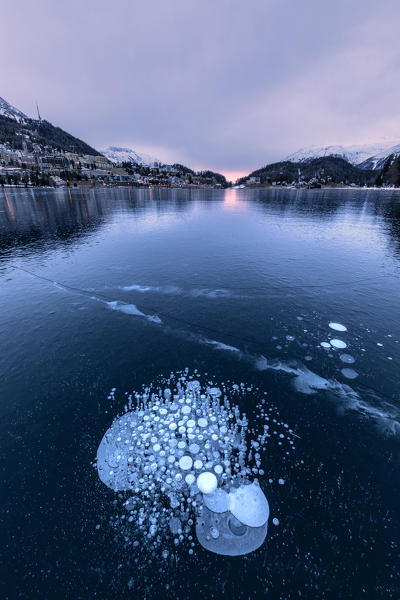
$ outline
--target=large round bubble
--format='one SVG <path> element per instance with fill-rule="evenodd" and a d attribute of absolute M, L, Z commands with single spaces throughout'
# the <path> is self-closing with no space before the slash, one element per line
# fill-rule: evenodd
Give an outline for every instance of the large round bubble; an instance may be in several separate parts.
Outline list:
<path fill-rule="evenodd" d="M 206 549 L 217 554 L 232 556 L 244 555 L 253 551 L 260 547 L 266 538 L 268 526 L 267 522 L 263 525 L 259 527 L 249 527 L 239 521 L 229 512 L 221 514 L 216 514 L 204 506 L 196 524 L 196 531 L 197 537 L 201 545 Z"/>
<path fill-rule="evenodd" d="M 249 485 L 244 485 L 230 492 L 229 496 L 230 500 L 230 512 L 239 520 L 244 524 L 251 527 L 259 527 L 263 525 L 267 522 L 269 515 L 269 506 L 266 498 L 259 485 L 253 483 Z"/>

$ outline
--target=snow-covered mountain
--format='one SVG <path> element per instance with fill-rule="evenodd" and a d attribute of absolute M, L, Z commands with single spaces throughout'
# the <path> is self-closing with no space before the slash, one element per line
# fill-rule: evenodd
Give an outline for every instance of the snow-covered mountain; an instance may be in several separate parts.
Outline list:
<path fill-rule="evenodd" d="M 110 146 L 100 150 L 102 154 L 108 158 L 111 162 L 117 163 L 128 162 L 140 164 L 146 166 L 154 166 L 155 163 L 163 163 L 159 159 L 143 153 L 140 154 L 132 149 Z"/>
<path fill-rule="evenodd" d="M 29 118 L 25 114 L 7 102 L 7 101 L 0 97 L 0 115 L 13 119 L 19 122 L 24 122 Z"/>
<path fill-rule="evenodd" d="M 393 154 L 394 158 L 400 156 L 400 143 L 382 151 L 370 157 L 357 166 L 364 169 L 371 169 L 373 170 L 382 169 L 387 161 L 388 157 Z"/>
<path fill-rule="evenodd" d="M 387 141 L 369 145 L 368 144 L 348 146 L 335 145 L 320 147 L 316 146 L 312 146 L 308 148 L 303 148 L 287 156 L 284 160 L 292 162 L 306 162 L 320 157 L 329 156 L 334 156 L 342 158 L 346 160 L 355 166 L 366 169 L 381 169 L 389 155 L 400 152 L 400 139 L 396 141 Z"/>

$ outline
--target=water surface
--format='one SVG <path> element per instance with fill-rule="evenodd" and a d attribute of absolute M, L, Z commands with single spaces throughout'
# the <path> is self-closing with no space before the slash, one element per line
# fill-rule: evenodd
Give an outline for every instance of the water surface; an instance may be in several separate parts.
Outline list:
<path fill-rule="evenodd" d="M 88 598 L 179 597 L 292 598 L 399 598 L 400 396 L 399 392 L 400 326 L 400 193 L 365 190 L 132 190 L 107 188 L 94 190 L 16 190 L 0 189 L 0 354 L 2 533 L 2 598 Z M 99 442 L 114 418 L 124 410 L 126 394 L 164 374 L 183 369 L 197 370 L 205 380 L 256 385 L 299 437 L 290 465 L 271 458 L 267 443 L 262 451 L 264 476 L 259 478 L 279 526 L 270 525 L 266 542 L 254 553 L 235 559 L 213 555 L 197 545 L 192 556 L 166 536 L 161 549 L 168 549 L 168 558 L 134 543 L 128 529 L 119 530 L 114 517 L 121 512 L 118 496 L 102 484 L 93 465 Z M 255 404 L 250 393 L 243 409 L 255 423 Z M 338 350 L 329 343 L 338 337 L 347 347 Z M 344 324 L 346 332 L 331 330 L 329 322 Z M 280 475 L 285 475 L 285 486 L 274 485 Z"/>

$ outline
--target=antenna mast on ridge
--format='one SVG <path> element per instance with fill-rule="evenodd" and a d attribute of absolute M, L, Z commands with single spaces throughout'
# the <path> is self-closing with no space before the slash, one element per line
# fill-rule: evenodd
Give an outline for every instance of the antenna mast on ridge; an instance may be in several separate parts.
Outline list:
<path fill-rule="evenodd" d="M 36 100 L 36 105 L 38 117 L 39 122 L 40 121 L 42 120 L 41 117 L 39 110 L 38 103 Z"/>

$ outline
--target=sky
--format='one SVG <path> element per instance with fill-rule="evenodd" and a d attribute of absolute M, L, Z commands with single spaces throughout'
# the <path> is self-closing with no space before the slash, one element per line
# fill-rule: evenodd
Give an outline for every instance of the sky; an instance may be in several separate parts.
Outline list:
<path fill-rule="evenodd" d="M 69 0 L 65 2 L 49 0 L 1 0 L 0 96 L 29 115 L 34 115 L 36 99 L 43 117 L 99 149 L 111 145 L 129 147 L 155 156 L 166 162 L 180 162 L 196 169 L 210 169 L 224 173 L 231 179 L 282 158 L 300 148 L 315 145 L 366 143 L 400 138 L 400 2 L 396 0 L 240 0 Z"/>

